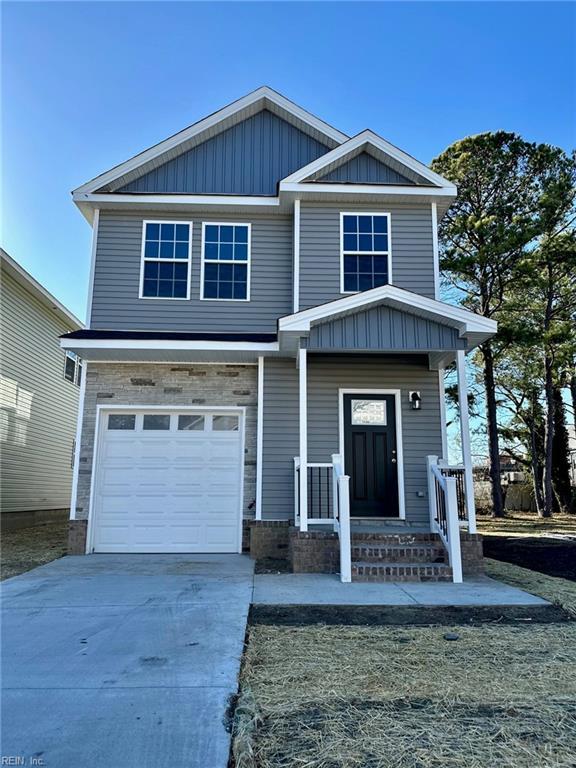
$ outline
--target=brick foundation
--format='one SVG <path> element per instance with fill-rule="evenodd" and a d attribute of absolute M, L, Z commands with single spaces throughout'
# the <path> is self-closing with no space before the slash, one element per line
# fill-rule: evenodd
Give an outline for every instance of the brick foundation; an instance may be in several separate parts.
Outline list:
<path fill-rule="evenodd" d="M 87 521 L 85 520 L 70 520 L 69 523 L 68 546 L 68 555 L 84 555 L 86 551 Z"/>
<path fill-rule="evenodd" d="M 463 571 L 464 576 L 472 576 L 484 573 L 483 549 L 482 538 L 480 534 L 461 533 L 461 552 Z"/>
<path fill-rule="evenodd" d="M 316 531 L 302 532 L 292 526 L 289 530 L 289 557 L 294 573 L 338 573 L 340 568 L 339 541 L 337 533 Z"/>
<path fill-rule="evenodd" d="M 250 533 L 250 555 L 254 560 L 265 559 L 287 560 L 289 555 L 289 523 L 282 521 L 251 521 L 249 525 Z"/>

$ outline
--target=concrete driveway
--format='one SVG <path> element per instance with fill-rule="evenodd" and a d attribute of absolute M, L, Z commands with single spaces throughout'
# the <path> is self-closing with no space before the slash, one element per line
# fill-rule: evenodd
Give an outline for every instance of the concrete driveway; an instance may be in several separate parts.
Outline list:
<path fill-rule="evenodd" d="M 3 583 L 2 662 L 3 701 L 2 712 L 2 756 L 25 757 L 24 765 L 34 764 L 57 768 L 97 767 L 116 768 L 226 768 L 230 739 L 225 720 L 230 697 L 235 694 L 253 584 L 253 561 L 242 555 L 93 555 L 85 557 L 66 557 Z"/>

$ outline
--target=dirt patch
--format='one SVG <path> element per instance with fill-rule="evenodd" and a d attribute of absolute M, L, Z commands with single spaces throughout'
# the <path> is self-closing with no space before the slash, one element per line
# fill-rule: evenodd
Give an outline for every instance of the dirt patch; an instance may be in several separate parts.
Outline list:
<path fill-rule="evenodd" d="M 286 559 L 264 558 L 259 558 L 255 564 L 255 574 L 271 574 L 292 573 L 289 561 Z"/>
<path fill-rule="evenodd" d="M 553 576 L 562 577 L 576 581 L 576 539 L 565 540 L 558 538 L 549 538 L 545 536 L 532 537 L 526 536 L 521 537 L 497 535 L 484 536 L 483 544 L 485 556 L 510 563 Z"/>
<path fill-rule="evenodd" d="M 2 533 L 2 544 L 0 556 L 0 579 L 3 580 L 28 571 L 65 555 L 67 550 L 68 521 L 53 523 L 46 523 L 31 527 Z"/>
<path fill-rule="evenodd" d="M 547 606 L 463 607 L 434 607 L 335 606 L 317 605 L 295 606 L 252 605 L 249 620 L 251 625 L 288 626 L 306 626 L 322 624 L 329 626 L 443 626 L 455 624 L 479 626 L 490 623 L 497 623 L 503 625 L 519 625 L 523 623 L 544 624 L 570 622 L 570 616 L 564 609 L 556 605 Z"/>

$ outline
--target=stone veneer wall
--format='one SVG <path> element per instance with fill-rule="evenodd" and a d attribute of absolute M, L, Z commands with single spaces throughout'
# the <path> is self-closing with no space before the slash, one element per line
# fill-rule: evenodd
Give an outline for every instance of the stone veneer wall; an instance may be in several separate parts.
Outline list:
<path fill-rule="evenodd" d="M 89 363 L 87 370 L 77 495 L 76 520 L 70 540 L 70 550 L 77 554 L 82 548 L 79 538 L 86 529 L 77 523 L 88 518 L 89 499 L 91 482 L 97 405 L 155 406 L 159 405 L 212 407 L 217 406 L 242 406 L 246 408 L 245 430 L 244 518 L 254 517 L 256 469 L 257 402 L 257 367 L 253 365 L 231 364 L 227 365 L 213 364 L 147 364 Z"/>

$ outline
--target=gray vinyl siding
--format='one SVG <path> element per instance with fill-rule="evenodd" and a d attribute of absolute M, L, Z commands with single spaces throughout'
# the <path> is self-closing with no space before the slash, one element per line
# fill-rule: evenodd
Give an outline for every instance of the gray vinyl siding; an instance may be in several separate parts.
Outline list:
<path fill-rule="evenodd" d="M 293 233 L 292 218 L 288 216 L 200 214 L 187 217 L 180 214 L 134 213 L 102 211 L 100 215 L 95 268 L 92 310 L 90 325 L 94 329 L 155 330 L 229 332 L 276 332 L 278 317 L 292 312 L 292 245 Z M 189 300 L 139 299 L 139 289 L 143 219 L 191 221 L 193 225 L 191 291 Z M 249 302 L 200 300 L 202 221 L 251 222 L 251 289 Z"/>
<path fill-rule="evenodd" d="M 342 297 L 340 290 L 340 212 L 352 211 L 387 212 L 391 213 L 391 243 L 392 283 L 399 287 L 431 298 L 435 296 L 431 205 L 427 203 L 395 203 L 384 206 L 367 203 L 363 205 L 344 203 L 309 203 L 302 201 L 301 206 L 300 233 L 300 309 L 306 309 Z"/>
<path fill-rule="evenodd" d="M 441 455 L 442 445 L 438 372 L 428 370 L 426 357 L 416 356 L 353 355 L 310 354 L 308 362 L 308 449 L 310 462 L 329 462 L 332 454 L 339 452 L 339 389 L 400 389 L 404 469 L 406 516 L 408 522 L 425 524 L 428 519 L 426 464 L 426 455 Z M 293 514 L 294 483 L 293 478 L 293 457 L 298 455 L 298 376 L 294 360 L 266 360 L 264 382 L 263 485 L 263 519 L 290 519 Z M 419 411 L 411 410 L 407 394 L 412 390 L 421 391 L 422 405 Z"/>
<path fill-rule="evenodd" d="M 298 376 L 294 359 L 284 359 L 266 358 L 264 362 L 263 453 L 262 490 L 262 507 L 263 519 L 289 519 L 293 517 L 294 503 L 294 457 L 298 455 L 299 447 L 299 434 L 298 430 L 299 414 Z"/>
<path fill-rule="evenodd" d="M 362 312 L 332 320 L 312 328 L 308 342 L 308 350 L 316 349 L 342 351 L 368 350 L 413 351 L 427 351 L 465 348 L 465 341 L 459 338 L 457 330 L 426 319 L 384 306 L 378 306 Z"/>
<path fill-rule="evenodd" d="M 283 178 L 328 152 L 330 148 L 268 111 L 264 110 L 131 182 L 117 191 L 124 192 L 199 194 L 272 195 L 277 194 L 277 184 Z"/>
<path fill-rule="evenodd" d="M 413 185 L 414 182 L 378 160 L 366 152 L 363 152 L 324 176 L 319 177 L 318 181 L 326 182 L 357 183 L 390 184 Z"/>
<path fill-rule="evenodd" d="M 59 346 L 59 336 L 77 328 L 63 321 L 11 276 L 2 269 L 1 287 L 0 332 L 2 340 L 2 356 L 0 364 L 0 448 L 2 456 L 0 475 L 2 513 L 8 513 L 69 508 L 72 476 L 71 461 L 75 433 L 79 393 L 79 387 L 63 378 L 65 352 Z"/>

